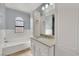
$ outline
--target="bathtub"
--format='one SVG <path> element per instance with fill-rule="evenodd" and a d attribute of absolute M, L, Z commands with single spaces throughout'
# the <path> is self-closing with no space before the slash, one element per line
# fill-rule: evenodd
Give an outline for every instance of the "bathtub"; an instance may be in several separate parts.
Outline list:
<path fill-rule="evenodd" d="M 27 42 L 7 42 L 6 44 L 5 42 L 3 49 L 2 50 L 2 54 L 3 56 L 11 54 L 25 49 L 30 47 L 30 42 L 26 43 Z"/>
<path fill-rule="evenodd" d="M 7 55 L 20 51 L 25 49 L 31 46 L 30 40 L 31 34 L 32 33 L 28 30 L 24 30 L 24 32 L 22 33 L 15 33 L 14 30 L 6 30 L 6 35 L 4 41 L 5 41 L 3 47 L 2 51 L 2 55 Z M 7 41 L 7 42 L 6 43 L 6 41 Z"/>

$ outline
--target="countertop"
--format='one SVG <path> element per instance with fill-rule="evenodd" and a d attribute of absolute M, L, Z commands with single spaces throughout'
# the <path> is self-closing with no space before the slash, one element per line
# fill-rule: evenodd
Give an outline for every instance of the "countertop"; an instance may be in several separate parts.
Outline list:
<path fill-rule="evenodd" d="M 54 37 L 50 38 L 51 37 L 46 38 L 48 37 L 38 36 L 40 37 L 33 37 L 31 38 L 37 41 L 50 47 L 54 45 L 55 45 L 55 41 L 56 41 Z"/>

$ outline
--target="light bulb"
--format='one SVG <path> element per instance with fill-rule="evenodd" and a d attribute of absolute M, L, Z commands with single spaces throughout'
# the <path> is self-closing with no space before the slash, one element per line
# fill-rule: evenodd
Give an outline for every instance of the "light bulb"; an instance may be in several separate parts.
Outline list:
<path fill-rule="evenodd" d="M 46 8 L 42 7 L 42 11 L 43 10 Z"/>
<path fill-rule="evenodd" d="M 53 5 L 53 3 L 50 3 L 50 5 Z"/>
<path fill-rule="evenodd" d="M 48 4 L 47 5 L 46 3 L 45 8 L 48 8 Z"/>

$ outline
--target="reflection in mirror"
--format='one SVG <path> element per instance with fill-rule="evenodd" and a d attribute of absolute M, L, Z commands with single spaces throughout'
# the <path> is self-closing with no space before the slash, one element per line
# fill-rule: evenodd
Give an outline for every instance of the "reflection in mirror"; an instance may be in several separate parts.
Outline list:
<path fill-rule="evenodd" d="M 54 35 L 54 19 L 55 21 L 54 15 L 48 15 L 50 16 L 46 16 L 45 19 L 45 34 L 48 35 Z"/>

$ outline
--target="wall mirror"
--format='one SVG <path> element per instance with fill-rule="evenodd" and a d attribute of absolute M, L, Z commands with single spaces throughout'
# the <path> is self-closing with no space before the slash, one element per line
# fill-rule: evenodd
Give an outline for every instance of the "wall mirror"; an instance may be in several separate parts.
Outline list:
<path fill-rule="evenodd" d="M 55 33 L 54 32 L 54 28 L 55 24 L 54 26 L 55 22 L 55 15 L 48 15 L 50 16 L 45 16 L 45 34 L 48 35 L 54 35 Z"/>
<path fill-rule="evenodd" d="M 50 5 L 52 4 L 44 4 L 49 6 L 46 8 L 45 6 L 45 9 L 41 12 L 43 12 L 44 24 L 43 23 L 44 31 L 45 36 L 46 35 L 50 35 L 54 36 L 55 32 L 54 29 L 55 31 L 55 5 L 54 4 Z"/>

